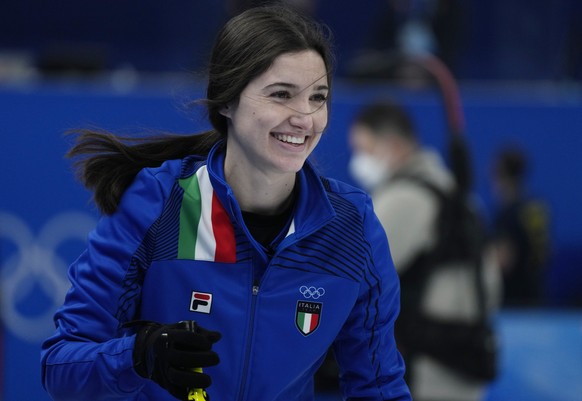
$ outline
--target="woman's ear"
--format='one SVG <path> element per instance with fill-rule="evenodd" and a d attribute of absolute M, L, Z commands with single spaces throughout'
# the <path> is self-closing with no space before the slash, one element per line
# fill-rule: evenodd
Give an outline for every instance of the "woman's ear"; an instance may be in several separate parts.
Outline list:
<path fill-rule="evenodd" d="M 231 108 L 229 104 L 225 104 L 219 109 L 219 113 L 225 117 L 230 118 L 231 118 Z"/>

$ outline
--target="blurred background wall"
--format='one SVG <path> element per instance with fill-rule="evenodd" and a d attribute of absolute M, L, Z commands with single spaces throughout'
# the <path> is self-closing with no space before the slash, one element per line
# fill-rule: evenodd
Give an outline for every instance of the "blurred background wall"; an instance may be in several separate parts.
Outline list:
<path fill-rule="evenodd" d="M 234 10 L 237 2 L 212 0 L 133 1 L 121 0 L 61 1 L 23 0 L 0 2 L 0 304 L 2 327 L 0 346 L 0 398 L 7 401 L 49 400 L 40 385 L 39 346 L 52 330 L 51 317 L 67 291 L 66 267 L 83 250 L 85 237 L 98 218 L 88 193 L 76 182 L 64 157 L 68 144 L 63 134 L 67 129 L 93 125 L 124 133 L 155 129 L 191 133 L 207 128 L 202 109 L 188 107 L 190 101 L 204 96 L 204 67 L 215 32 Z M 531 193 L 546 201 L 551 214 L 551 257 L 543 273 L 543 300 L 536 307 L 503 309 L 497 320 L 503 337 L 502 374 L 488 393 L 488 400 L 582 400 L 582 177 L 582 2 L 575 0 L 479 0 L 453 1 L 440 1 L 440 8 L 431 10 L 433 37 L 428 39 L 416 30 L 409 38 L 412 47 L 423 43 L 445 62 L 458 81 L 466 123 L 466 134 L 474 167 L 474 189 L 489 220 L 494 210 L 491 177 L 492 162 L 499 149 L 516 144 L 526 153 L 532 167 L 526 181 Z M 405 17 L 387 13 L 387 0 L 348 1 L 314 0 L 310 12 L 328 24 L 335 33 L 338 61 L 330 126 L 314 156 L 323 173 L 354 183 L 346 170 L 349 157 L 346 128 L 360 106 L 376 98 L 389 95 L 405 104 L 415 116 L 422 139 L 444 152 L 448 133 L 441 94 L 430 84 L 403 87 L 389 80 L 391 52 L 405 40 L 391 30 Z"/>

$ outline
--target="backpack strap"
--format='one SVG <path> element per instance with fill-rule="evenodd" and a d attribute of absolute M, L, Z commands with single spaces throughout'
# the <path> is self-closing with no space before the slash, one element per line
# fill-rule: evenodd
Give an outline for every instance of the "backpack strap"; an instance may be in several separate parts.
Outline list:
<path fill-rule="evenodd" d="M 469 200 L 460 192 L 456 190 L 447 192 L 424 178 L 417 175 L 397 175 L 392 178 L 391 183 L 406 181 L 426 190 L 437 200 L 437 214 L 435 222 L 436 228 L 435 233 L 437 237 L 433 246 L 413 259 L 406 268 L 400 278 L 402 288 L 406 291 L 402 299 L 404 308 L 414 313 L 420 312 L 420 302 L 429 278 L 431 274 L 446 262 L 460 261 L 466 264 L 468 268 L 474 269 L 475 284 L 479 317 L 482 322 L 487 318 L 484 285 L 482 275 L 482 252 L 485 238 L 483 225 L 477 213 L 471 208 Z"/>

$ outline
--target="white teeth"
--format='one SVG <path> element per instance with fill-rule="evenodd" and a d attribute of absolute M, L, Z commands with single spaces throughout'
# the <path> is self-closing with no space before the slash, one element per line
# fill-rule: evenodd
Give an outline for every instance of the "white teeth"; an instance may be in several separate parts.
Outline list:
<path fill-rule="evenodd" d="M 306 141 L 304 136 L 298 137 L 289 135 L 279 134 L 274 134 L 275 138 L 281 141 L 296 144 L 302 144 Z"/>

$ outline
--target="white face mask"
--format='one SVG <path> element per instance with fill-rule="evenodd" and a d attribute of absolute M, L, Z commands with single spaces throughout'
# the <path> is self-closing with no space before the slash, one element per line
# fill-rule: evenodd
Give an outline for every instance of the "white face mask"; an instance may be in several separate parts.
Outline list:
<path fill-rule="evenodd" d="M 370 191 L 374 189 L 381 183 L 388 178 L 390 173 L 388 163 L 373 156 L 367 153 L 361 152 L 356 152 L 351 158 L 349 164 L 349 171 L 352 176 L 365 190 Z"/>

